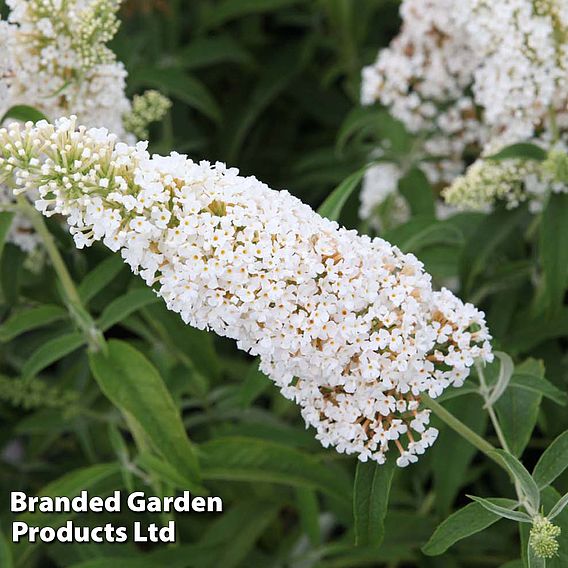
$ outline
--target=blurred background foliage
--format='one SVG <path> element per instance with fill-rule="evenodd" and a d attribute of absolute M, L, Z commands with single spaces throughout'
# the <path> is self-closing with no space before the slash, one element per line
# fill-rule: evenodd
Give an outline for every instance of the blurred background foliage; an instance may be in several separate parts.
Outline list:
<path fill-rule="evenodd" d="M 98 245 L 81 254 L 56 222 L 48 224 L 78 287 L 81 300 L 114 345 L 121 363 L 113 370 L 98 367 L 63 305 L 54 271 L 43 258 L 29 258 L 9 243 L 3 247 L 0 272 L 2 294 L 0 336 L 0 528 L 0 566 L 12 567 L 230 567 L 351 568 L 357 566 L 444 568 L 497 566 L 521 568 L 520 539 L 514 524 L 502 521 L 464 541 L 459 534 L 423 548 L 439 523 L 469 500 L 464 495 L 513 496 L 508 476 L 444 426 L 436 446 L 414 466 L 394 474 L 388 515 L 369 509 L 369 494 L 388 486 L 392 471 L 359 467 L 353 496 L 356 460 L 322 448 L 304 427 L 298 412 L 232 343 L 184 326 L 120 261 Z M 359 107 L 360 71 L 399 29 L 398 2 L 392 0 L 126 0 L 121 13 L 123 24 L 112 46 L 129 71 L 129 95 L 154 86 L 175 102 L 164 122 L 152 128 L 152 150 L 164 153 L 174 149 L 195 159 L 220 160 L 279 189 L 284 188 L 317 208 L 338 184 L 364 167 L 377 141 L 388 139 L 393 154 L 403 161 L 412 149 L 412 139 L 383 109 Z M 529 469 L 552 440 L 567 427 L 566 405 L 568 310 L 561 298 L 550 302 L 535 287 L 533 267 L 540 262 L 534 224 L 524 209 L 483 214 L 460 214 L 440 222 L 433 217 L 436 188 L 429 187 L 421 171 L 412 168 L 400 186 L 413 212 L 411 220 L 380 235 L 422 259 L 438 285 L 451 284 L 486 311 L 498 348 L 517 355 L 513 384 L 496 406 L 508 442 Z M 223 515 L 176 515 L 179 542 L 171 547 L 100 544 L 9 545 L 11 520 L 5 495 L 11 490 L 73 495 L 85 488 L 95 495 L 136 488 L 159 496 L 193 486 L 188 473 L 194 454 L 201 464 L 202 484 L 226 503 Z M 467 388 L 445 406 L 476 432 L 494 441 L 481 398 Z M 129 524 L 140 517 L 124 512 L 118 516 L 79 515 L 77 524 Z M 367 231 L 357 220 L 358 196 L 354 191 L 341 211 L 341 223 Z M 568 566 L 568 521 L 566 512 L 556 519 L 563 530 L 561 555 L 546 566 Z M 59 526 L 66 516 L 28 515 L 31 524 Z M 147 515 L 147 522 L 166 522 L 169 515 Z M 565 474 L 555 485 L 564 494 L 568 482 Z M 177 449 L 167 445 L 182 432 L 183 440 Z M 556 264 L 559 258 L 545 258 L 542 262 Z M 125 342 L 139 350 L 128 353 Z"/>

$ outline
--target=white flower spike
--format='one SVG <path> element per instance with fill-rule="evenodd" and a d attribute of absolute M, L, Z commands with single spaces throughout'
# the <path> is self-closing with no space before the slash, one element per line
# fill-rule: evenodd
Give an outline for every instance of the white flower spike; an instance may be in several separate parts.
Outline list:
<path fill-rule="evenodd" d="M 260 357 L 261 368 L 287 396 L 299 405 L 306 424 L 313 426 L 322 445 L 383 464 L 393 446 L 401 467 L 415 461 L 435 440 L 438 432 L 428 426 L 430 412 L 421 407 L 421 393 L 436 397 L 451 385 L 460 387 L 475 359 L 492 360 L 490 338 L 482 313 L 445 290 L 435 292 L 421 263 L 383 240 L 357 235 L 320 216 L 288 192 L 272 190 L 253 177 L 242 177 L 222 164 L 197 163 L 180 154 L 149 156 L 144 143 L 128 147 L 105 129 L 78 128 L 74 118 L 58 120 L 54 126 L 44 121 L 0 130 L 0 175 L 13 177 L 18 192 L 40 190 L 36 207 L 46 215 L 57 213 L 67 217 L 78 248 L 100 241 L 121 255 L 187 324 L 235 339 L 240 349 Z"/>

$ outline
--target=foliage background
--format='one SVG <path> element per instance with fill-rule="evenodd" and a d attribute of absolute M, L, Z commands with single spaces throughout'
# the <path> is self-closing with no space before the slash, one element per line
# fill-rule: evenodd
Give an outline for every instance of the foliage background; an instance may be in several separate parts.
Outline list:
<path fill-rule="evenodd" d="M 110 339 L 121 339 L 145 354 L 121 353 L 125 367 L 103 368 L 94 382 L 84 339 L 66 313 L 53 269 L 40 259 L 29 259 L 9 243 L 3 247 L 0 270 L 2 296 L 0 336 L 0 528 L 0 566 L 93 568 L 113 566 L 347 568 L 362 566 L 441 568 L 497 566 L 521 567 L 526 560 L 526 536 L 512 523 L 488 516 L 491 527 L 449 548 L 457 536 L 425 546 L 439 522 L 469 502 L 465 494 L 512 498 L 513 490 L 507 475 L 442 424 L 439 442 L 418 464 L 395 473 L 383 528 L 391 468 L 358 467 L 356 460 L 323 449 L 304 428 L 298 412 L 233 344 L 184 326 L 116 259 L 100 246 L 79 254 L 57 223 L 48 224 L 78 287 L 84 304 Z M 152 149 L 163 153 L 175 149 L 194 158 L 225 161 L 277 188 L 285 188 L 317 208 L 338 184 L 362 168 L 378 140 L 389 138 L 393 155 L 403 161 L 412 149 L 412 138 L 380 108 L 360 109 L 358 102 L 360 70 L 398 30 L 398 2 L 388 0 L 128 0 L 122 11 L 122 27 L 112 46 L 129 71 L 130 94 L 155 86 L 175 101 L 167 119 L 152 131 Z M 438 285 L 453 282 L 462 297 L 485 308 L 497 348 L 514 355 L 517 365 L 512 383 L 495 407 L 511 449 L 530 470 L 546 447 L 566 429 L 568 307 L 564 307 L 566 230 L 561 221 L 568 202 L 559 195 L 543 224 L 522 209 L 482 214 L 460 214 L 441 222 L 434 217 L 435 188 L 430 188 L 421 172 L 412 168 L 400 186 L 413 211 L 411 221 L 380 235 L 421 258 Z M 177 515 L 178 543 L 173 547 L 85 544 L 9 545 L 10 514 L 5 500 L 10 490 L 72 495 L 85 488 L 94 494 L 135 488 L 159 495 L 190 487 L 191 454 L 199 458 L 205 488 L 224 499 L 224 515 Z M 476 432 L 498 445 L 479 396 L 466 386 L 444 405 Z M 342 224 L 368 231 L 357 222 L 358 197 L 355 190 L 341 211 Z M 77 524 L 129 524 L 138 519 L 126 513 L 119 518 L 80 514 Z M 563 530 L 561 555 L 546 566 L 568 566 L 568 512 L 556 518 Z M 543 493 L 546 505 L 567 491 L 566 473 Z M 539 267 L 561 283 L 551 289 L 534 276 Z M 29 522 L 57 526 L 67 518 L 36 515 Z M 147 514 L 145 522 L 165 522 L 169 516 Z M 555 241 L 554 251 L 545 253 L 547 238 Z M 180 429 L 179 414 L 194 447 Z M 466 534 L 476 522 L 463 520 Z M 488 369 L 489 380 L 496 379 L 497 369 Z M 179 445 L 167 446 L 176 435 Z"/>

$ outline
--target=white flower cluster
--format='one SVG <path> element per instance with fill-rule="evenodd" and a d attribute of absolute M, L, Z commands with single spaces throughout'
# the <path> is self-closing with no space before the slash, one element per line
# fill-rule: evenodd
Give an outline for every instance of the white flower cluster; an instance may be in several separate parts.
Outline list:
<path fill-rule="evenodd" d="M 440 157 L 437 161 L 424 164 L 426 172 L 433 183 L 450 181 L 462 168 L 462 157 L 466 146 L 485 142 L 485 130 L 479 122 L 475 103 L 467 91 L 478 63 L 476 56 L 469 53 L 470 40 L 466 31 L 461 29 L 461 16 L 454 0 L 404 0 L 400 8 L 403 24 L 400 32 L 388 48 L 380 51 L 374 64 L 364 68 L 361 97 L 362 103 L 368 105 L 378 101 L 389 108 L 394 117 L 400 120 L 410 132 L 427 135 L 423 151 L 426 155 Z"/>
<path fill-rule="evenodd" d="M 516 140 L 532 138 L 536 130 L 542 126 L 550 109 L 554 109 L 560 115 L 564 124 L 568 125 L 568 5 L 565 0 L 503 0 L 499 2 L 488 0 L 469 0 L 456 6 L 465 30 L 471 40 L 470 52 L 478 54 L 479 64 L 474 72 L 473 89 L 476 103 L 483 108 L 483 121 L 492 127 L 497 135 L 505 134 L 506 138 Z"/>
<path fill-rule="evenodd" d="M 553 129 L 568 133 L 568 4 L 563 0 L 473 0 L 404 0 L 401 6 L 402 30 L 388 48 L 380 51 L 375 63 L 363 70 L 362 103 L 368 105 L 380 100 L 411 131 L 425 137 L 421 166 L 432 183 L 445 185 L 464 172 L 464 157 L 480 155 L 488 144 L 495 148 L 532 138 L 550 145 Z M 550 119 L 551 113 L 555 115 L 554 126 Z"/>
<path fill-rule="evenodd" d="M 0 117 L 15 105 L 30 105 L 52 119 L 67 115 L 72 112 L 80 116 L 82 123 L 92 126 L 104 125 L 126 137 L 121 117 L 130 110 L 130 104 L 125 95 L 126 71 L 121 63 L 114 61 L 114 55 L 104 44 L 115 34 L 118 23 L 116 17 L 119 1 L 115 0 L 8 0 L 7 3 L 11 10 L 8 21 L 0 21 L 0 50 L 2 57 L 0 64 Z M 7 239 L 28 253 L 35 251 L 40 241 L 25 216 L 16 213 Z M 0 205 L 10 205 L 13 201 L 10 189 L 0 185 Z"/>
<path fill-rule="evenodd" d="M 8 21 L 0 21 L 0 117 L 4 116 L 9 109 L 18 105 L 32 106 L 52 120 L 72 113 L 79 116 L 82 124 L 95 127 L 104 126 L 115 132 L 125 141 L 135 142 L 135 135 L 146 138 L 148 123 L 160 119 L 169 107 L 169 100 L 154 91 L 140 97 L 143 104 L 133 109 L 125 93 L 126 70 L 106 44 L 113 38 L 119 26 L 117 12 L 122 0 L 6 0 L 11 10 Z M 28 220 L 17 212 L 7 239 L 29 253 L 40 243 Z M 12 203 L 11 190 L 0 185 L 0 206 Z"/>
<path fill-rule="evenodd" d="M 125 94 L 126 71 L 122 63 L 115 61 L 115 56 L 106 44 L 114 35 L 118 27 L 116 14 L 121 0 L 7 0 L 10 10 L 8 22 L 3 22 L 0 31 L 0 45 L 9 58 L 9 69 L 3 74 L 1 90 L 10 94 L 0 100 L 0 117 L 13 105 L 26 104 L 35 107 L 51 119 L 67 115 L 72 112 L 80 117 L 82 122 L 89 126 L 106 126 L 122 137 L 126 136 L 121 117 L 130 110 L 130 103 Z"/>
<path fill-rule="evenodd" d="M 399 449 L 398 466 L 412 463 L 435 441 L 438 431 L 428 426 L 430 412 L 421 407 L 422 392 L 436 398 L 448 385 L 461 386 L 475 359 L 492 360 L 490 338 L 482 313 L 447 290 L 434 291 L 420 261 L 382 240 L 357 235 L 322 217 L 286 191 L 275 192 L 253 177 L 242 177 L 222 164 L 196 163 L 179 154 L 149 156 L 144 143 L 128 146 L 103 129 L 76 128 L 75 118 L 58 120 L 54 126 L 44 122 L 0 129 L 0 175 L 13 177 L 18 193 L 39 187 L 40 197 L 35 206 L 46 215 L 57 213 L 67 216 L 78 248 L 100 240 L 121 256 L 189 325 L 235 339 L 239 348 L 260 357 L 262 369 L 300 409 L 307 424 L 313 426 L 322 445 L 382 463 L 393 446 Z"/>

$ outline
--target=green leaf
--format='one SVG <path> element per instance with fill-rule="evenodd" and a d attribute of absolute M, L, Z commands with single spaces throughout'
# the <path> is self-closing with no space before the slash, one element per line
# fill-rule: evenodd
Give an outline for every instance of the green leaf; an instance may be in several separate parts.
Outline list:
<path fill-rule="evenodd" d="M 143 309 L 143 316 L 150 326 L 156 329 L 161 338 L 176 354 L 186 366 L 195 367 L 199 373 L 200 387 L 202 394 L 206 393 L 208 385 L 206 379 L 210 378 L 215 380 L 220 378 L 221 372 L 219 361 L 214 344 L 213 333 L 191 327 L 185 324 L 179 315 L 168 310 L 163 302 L 156 302 Z"/>
<path fill-rule="evenodd" d="M 508 340 L 509 351 L 514 348 L 516 352 L 527 352 L 545 341 L 561 337 L 568 335 L 568 308 L 562 308 L 549 318 L 545 318 L 540 316 L 530 318 L 524 317 L 512 331 L 511 336 Z"/>
<path fill-rule="evenodd" d="M 529 281 L 534 271 L 534 266 L 532 261 L 528 260 L 514 260 L 516 261 L 504 262 L 494 268 L 491 275 L 487 275 L 479 284 L 473 292 L 470 299 L 472 303 L 477 305 L 481 303 L 486 297 L 517 289 L 524 283 Z"/>
<path fill-rule="evenodd" d="M 211 93 L 198 79 L 180 69 L 170 68 L 163 68 L 141 67 L 130 75 L 130 85 L 149 86 L 157 89 L 197 110 L 218 124 L 222 117 L 220 107 Z"/>
<path fill-rule="evenodd" d="M 568 226 L 566 222 L 568 215 L 568 195 L 561 193 L 552 193 L 542 216 L 540 227 L 540 235 L 539 250 L 544 279 L 544 304 L 549 314 L 554 314 L 556 310 L 562 306 L 564 295 L 568 282 Z"/>
<path fill-rule="evenodd" d="M 31 106 L 25 105 L 15 105 L 7 110 L 0 120 L 1 125 L 5 120 L 10 119 L 16 120 L 24 122 L 28 121 L 37 122 L 41 120 L 48 120 L 46 116 L 42 112 Z"/>
<path fill-rule="evenodd" d="M 530 474 L 517 458 L 505 450 L 496 449 L 493 453 L 498 454 L 505 463 L 510 472 L 520 485 L 523 492 L 535 511 L 539 509 L 540 503 L 540 491 L 535 481 Z"/>
<path fill-rule="evenodd" d="M 553 519 L 557 516 L 562 513 L 562 512 L 568 504 L 568 492 L 561 497 L 551 510 L 547 516 L 549 520 Z"/>
<path fill-rule="evenodd" d="M 1 259 L 7 237 L 10 231 L 12 223 L 14 216 L 13 212 L 0 212 L 0 259 Z"/>
<path fill-rule="evenodd" d="M 47 367 L 59 360 L 70 354 L 87 343 L 83 334 L 79 332 L 70 332 L 52 339 L 43 344 L 35 351 L 30 356 L 22 368 L 22 374 L 24 378 L 29 378 L 35 376 Z"/>
<path fill-rule="evenodd" d="M 296 502 L 300 518 L 301 525 L 305 533 L 308 537 L 313 546 L 317 546 L 321 541 L 319 517 L 319 506 L 317 496 L 313 489 L 302 487 L 296 487 Z"/>
<path fill-rule="evenodd" d="M 259 366 L 259 360 L 255 359 L 250 365 L 242 386 L 240 389 L 240 402 L 241 408 L 248 408 L 270 385 L 270 381 L 265 374 L 260 371 Z"/>
<path fill-rule="evenodd" d="M 217 520 L 200 541 L 201 546 L 214 546 L 218 553 L 208 562 L 199 563 L 199 568 L 236 568 L 240 566 L 252 566 L 245 560 L 259 538 L 274 520 L 281 507 L 281 502 L 267 502 L 256 500 L 249 500 L 235 504 Z"/>
<path fill-rule="evenodd" d="M 151 304 L 159 301 L 158 296 L 149 288 L 139 288 L 141 289 L 132 290 L 117 298 L 110 303 L 104 310 L 97 322 L 98 327 L 103 331 L 107 330 L 136 311 Z"/>
<path fill-rule="evenodd" d="M 542 489 L 549 485 L 568 468 L 568 429 L 561 434 L 552 442 L 541 456 L 533 471 L 533 477 L 538 486 Z"/>
<path fill-rule="evenodd" d="M 217 3 L 203 14 L 202 26 L 209 29 L 213 28 L 217 28 L 228 21 L 252 14 L 260 14 L 275 11 L 294 4 L 298 4 L 299 0 L 223 0 Z"/>
<path fill-rule="evenodd" d="M 80 495 L 81 491 L 86 490 L 92 495 L 106 496 L 115 490 L 121 490 L 119 471 L 119 465 L 115 463 L 103 463 L 73 470 L 45 486 L 37 494 L 38 496 L 59 497 L 57 496 L 73 498 Z M 77 513 L 54 513 L 31 512 L 18 515 L 13 520 L 23 522 L 31 526 L 44 527 L 48 526 L 56 529 L 64 525 L 70 519 L 74 518 Z M 23 541 L 12 547 L 12 552 L 14 556 L 14 564 L 21 566 L 29 566 L 27 559 L 32 549 L 39 545 Z"/>
<path fill-rule="evenodd" d="M 435 444 L 432 451 L 433 489 L 436 495 L 435 506 L 438 513 L 444 516 L 448 515 L 457 496 L 463 486 L 468 483 L 468 472 L 471 467 L 471 463 L 476 454 L 476 449 L 470 444 L 464 444 L 461 436 L 444 424 L 440 424 L 439 443 Z M 487 413 L 482 408 L 482 400 L 477 393 L 473 395 L 470 394 L 448 402 L 445 406 L 454 416 L 458 416 L 463 423 L 477 434 L 483 437 L 488 420 Z M 459 392 L 461 389 L 447 389 Z M 466 384 L 463 388 L 470 386 Z"/>
<path fill-rule="evenodd" d="M 534 390 L 518 388 L 508 388 L 494 406 L 505 437 L 513 454 L 518 457 L 522 454 L 528 443 L 537 421 L 542 395 Z M 515 374 L 511 380 L 511 384 L 518 384 L 515 375 L 524 375 L 529 374 L 533 376 L 535 382 L 541 380 L 544 373 L 543 365 L 535 360 L 529 359 L 516 368 Z"/>
<path fill-rule="evenodd" d="M 355 540 L 357 546 L 371 545 L 379 547 L 384 537 L 384 522 L 388 507 L 389 495 L 395 467 L 395 459 L 391 458 L 384 465 L 380 465 L 375 462 L 357 463 L 353 495 L 353 505 Z"/>
<path fill-rule="evenodd" d="M 18 312 L 13 315 L 5 322 L 0 327 L 0 341 L 4 342 L 9 341 L 21 334 L 63 319 L 67 316 L 67 312 L 59 306 L 53 305 L 43 305 L 24 311 Z"/>
<path fill-rule="evenodd" d="M 74 470 L 68 473 L 45 486 L 38 494 L 39 496 L 52 497 L 67 497 L 71 499 L 80 495 L 81 491 L 87 491 L 92 495 L 106 496 L 114 490 L 122 489 L 119 483 L 119 466 L 115 463 L 104 463 Z M 17 519 L 31 526 L 59 528 L 77 514 L 73 512 L 67 513 L 45 513 L 36 512 L 32 513 L 23 513 Z M 24 565 L 23 560 L 28 557 L 32 549 L 38 545 L 24 541 L 12 548 L 16 565 L 27 566 L 27 561 Z"/>
<path fill-rule="evenodd" d="M 484 407 L 487 408 L 494 405 L 504 393 L 508 386 L 513 375 L 514 369 L 514 363 L 510 356 L 503 352 L 496 351 L 495 356 L 499 359 L 500 363 L 499 374 L 496 382 L 492 389 L 490 394 Z"/>
<path fill-rule="evenodd" d="M 385 240 L 397 246 L 404 252 L 412 252 L 416 254 L 423 252 L 426 248 L 438 245 L 454 245 L 460 247 L 464 244 L 464 237 L 460 228 L 447 221 L 438 221 L 434 220 L 428 215 L 421 215 L 413 218 L 408 222 L 398 226 L 384 234 Z"/>
<path fill-rule="evenodd" d="M 532 521 L 531 517 L 527 514 L 523 512 L 514 510 L 501 506 L 490 500 L 479 497 L 468 495 L 468 497 L 478 503 L 487 510 L 500 517 L 524 523 L 531 523 Z"/>
<path fill-rule="evenodd" d="M 90 272 L 86 275 L 79 285 L 78 290 L 81 300 L 86 304 L 109 284 L 113 281 L 120 272 L 126 266 L 119 255 L 112 255 L 100 263 Z"/>
<path fill-rule="evenodd" d="M 21 278 L 24 262 L 27 256 L 22 249 L 11 243 L 5 243 L 0 270 L 0 279 L 4 302 L 7 305 L 17 305 L 19 296 L 21 284 Z"/>
<path fill-rule="evenodd" d="M 41 489 L 37 495 L 50 497 L 63 496 L 71 498 L 78 496 L 83 490 L 92 491 L 92 494 L 107 494 L 112 490 L 118 489 L 117 484 L 120 469 L 118 463 L 103 463 L 95 465 L 77 469 L 70 472 L 50 483 Z M 64 525 L 69 518 L 73 517 L 75 513 L 48 513 L 34 512 L 21 514 L 16 519 L 32 525 L 58 527 Z"/>
<path fill-rule="evenodd" d="M 250 66 L 253 64 L 253 59 L 249 52 L 247 51 L 229 35 L 218 35 L 213 37 L 198 37 L 185 46 L 177 55 L 180 64 L 183 68 L 192 70 L 204 67 L 210 67 L 216 64 L 230 62 Z"/>
<path fill-rule="evenodd" d="M 511 387 L 529 391 L 535 393 L 539 393 L 553 402 L 561 406 L 565 406 L 568 402 L 568 395 L 556 387 L 556 386 L 545 379 L 537 375 L 533 375 L 526 373 L 516 373 L 513 376 L 509 385 Z"/>
<path fill-rule="evenodd" d="M 100 550 L 104 556 L 82 560 L 68 567 L 71 568 L 107 568 L 111 567 L 130 568 L 154 568 L 158 567 L 177 568 L 205 568 L 218 550 L 219 546 L 203 546 L 199 544 L 183 544 L 167 548 L 161 547 L 143 553 L 130 550 L 130 555 L 126 556 L 127 552 L 116 553 L 107 555 L 106 550 L 100 545 L 96 545 L 95 551 L 87 549 L 83 555 L 94 554 Z M 117 550 L 111 546 L 110 551 Z"/>
<path fill-rule="evenodd" d="M 488 510 L 481 503 L 475 502 L 469 504 L 455 512 L 443 521 L 436 529 L 426 544 L 423 546 L 422 551 L 429 556 L 435 556 L 443 554 L 453 545 L 457 542 L 481 531 L 499 521 L 501 516 Z M 516 502 L 512 500 L 500 498 L 486 500 L 493 504 L 508 509 L 512 509 L 516 506 Z"/>
<path fill-rule="evenodd" d="M 0 565 L 3 568 L 14 568 L 13 560 L 11 550 L 9 546 L 8 541 L 5 536 L 2 530 L 0 528 Z"/>
<path fill-rule="evenodd" d="M 527 215 L 525 208 L 519 207 L 512 211 L 499 209 L 483 219 L 465 245 L 460 263 L 460 274 L 463 288 L 466 296 L 470 296 L 474 288 L 475 279 L 483 272 L 491 257 L 502 243 L 506 241 L 516 228 L 526 219 Z"/>
<path fill-rule="evenodd" d="M 486 158 L 486 159 L 491 160 L 520 159 L 541 161 L 545 160 L 547 155 L 545 150 L 535 144 L 527 143 L 519 143 L 508 146 L 497 153 Z"/>
<path fill-rule="evenodd" d="M 372 134 L 378 130 L 383 122 L 389 118 L 386 114 L 384 110 L 378 109 L 372 106 L 357 106 L 350 111 L 344 120 L 337 135 L 336 150 L 340 155 L 344 152 L 350 139 L 357 135 Z"/>
<path fill-rule="evenodd" d="M 173 486 L 175 488 L 183 490 L 192 485 L 192 481 L 183 476 L 179 471 L 170 464 L 149 452 L 142 452 L 137 458 L 137 462 L 142 468 L 158 477 L 162 481 Z"/>
<path fill-rule="evenodd" d="M 431 217 L 433 221 L 435 213 L 435 203 L 433 190 L 428 180 L 423 172 L 417 168 L 412 168 L 399 182 L 399 192 L 403 195 L 410 206 L 413 217 L 421 215 Z"/>
<path fill-rule="evenodd" d="M 117 340 L 110 340 L 108 344 L 108 356 L 101 353 L 90 354 L 91 370 L 101 389 L 110 401 L 122 411 L 133 418 L 151 443 L 154 450 L 195 485 L 199 483 L 199 470 L 195 451 L 187 436 L 177 408 L 160 375 L 153 365 L 138 351 L 127 343 Z"/>
<path fill-rule="evenodd" d="M 335 188 L 318 209 L 318 213 L 322 216 L 335 221 L 339 219 L 342 209 L 347 200 L 359 184 L 365 172 L 365 167 L 355 172 L 343 180 L 339 186 Z"/>
<path fill-rule="evenodd" d="M 268 482 L 284 484 L 296 487 L 307 487 L 328 493 L 344 500 L 350 500 L 350 483 L 342 474 L 341 470 L 322 463 L 310 455 L 285 445 L 269 441 L 240 437 L 228 437 L 210 441 L 200 446 L 200 460 L 204 479 L 258 482 Z"/>
<path fill-rule="evenodd" d="M 240 152 L 250 131 L 261 115 L 272 102 L 282 93 L 305 64 L 305 45 L 301 42 L 279 50 L 271 57 L 269 66 L 259 80 L 247 100 L 245 108 L 236 113 L 232 122 L 225 133 L 226 140 L 225 162 L 234 163 L 237 159 Z"/>
<path fill-rule="evenodd" d="M 130 454 L 127 446 L 118 428 L 113 424 L 108 424 L 108 430 L 109 440 L 121 466 L 121 472 L 124 484 L 127 489 L 130 493 L 134 491 L 134 484 L 133 475 L 130 467 Z"/>

